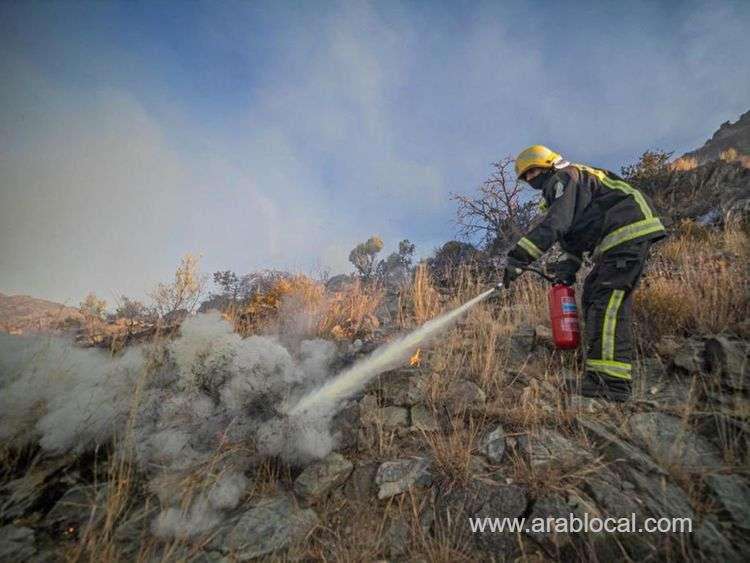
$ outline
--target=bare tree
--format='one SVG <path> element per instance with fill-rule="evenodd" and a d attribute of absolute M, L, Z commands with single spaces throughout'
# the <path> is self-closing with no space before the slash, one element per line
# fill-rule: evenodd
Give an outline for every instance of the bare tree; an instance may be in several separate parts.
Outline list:
<path fill-rule="evenodd" d="M 180 264 L 175 273 L 174 283 L 159 283 L 155 289 L 149 295 L 153 299 L 155 312 L 162 318 L 168 317 L 179 312 L 192 313 L 198 304 L 206 284 L 206 277 L 201 274 L 199 267 L 199 257 L 191 254 L 186 254 L 182 259 Z"/>
<path fill-rule="evenodd" d="M 521 237 L 529 227 L 536 213 L 536 204 L 532 201 L 522 202 L 522 196 L 526 191 L 525 185 L 518 181 L 513 173 L 513 158 L 508 157 L 492 164 L 493 171 L 489 178 L 480 185 L 478 194 L 467 195 L 451 193 L 451 199 L 458 204 L 456 223 L 459 227 L 460 236 L 470 239 L 481 238 L 480 243 L 485 247 L 497 251 L 504 249 Z"/>

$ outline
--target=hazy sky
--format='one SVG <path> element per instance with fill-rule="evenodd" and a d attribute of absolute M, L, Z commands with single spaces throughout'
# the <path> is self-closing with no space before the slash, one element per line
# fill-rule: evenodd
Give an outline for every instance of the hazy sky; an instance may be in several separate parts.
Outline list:
<path fill-rule="evenodd" d="M 401 238 L 410 238 L 423 254 L 455 235 L 449 191 L 471 191 L 490 173 L 490 163 L 534 143 L 548 144 L 572 159 L 618 170 L 650 146 L 681 152 L 700 146 L 723 121 L 734 120 L 750 107 L 750 2 L 348 2 L 3 2 L 0 6 L 0 292 L 35 295 L 75 304 L 91 289 L 110 301 L 120 293 L 141 297 L 159 281 L 168 280 L 184 252 L 201 253 L 204 271 L 232 268 L 241 274 L 267 266 L 308 272 L 328 266 L 334 273 L 348 270 L 348 250 L 374 233 L 382 235 L 389 253 Z"/>

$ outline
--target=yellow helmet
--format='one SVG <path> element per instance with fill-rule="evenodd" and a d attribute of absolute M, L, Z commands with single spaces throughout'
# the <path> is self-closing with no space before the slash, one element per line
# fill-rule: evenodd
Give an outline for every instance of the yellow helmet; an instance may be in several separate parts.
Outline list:
<path fill-rule="evenodd" d="M 562 159 L 561 155 L 542 145 L 533 145 L 523 150 L 517 157 L 515 161 L 515 168 L 516 176 L 520 179 L 523 174 L 530 169 L 535 167 L 550 168 L 556 163 Z"/>

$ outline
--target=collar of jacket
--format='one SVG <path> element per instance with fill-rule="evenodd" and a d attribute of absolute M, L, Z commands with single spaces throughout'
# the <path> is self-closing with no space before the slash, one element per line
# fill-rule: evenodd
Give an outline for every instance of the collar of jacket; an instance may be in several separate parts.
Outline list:
<path fill-rule="evenodd" d="M 542 190 L 544 186 L 547 182 L 556 172 L 555 168 L 551 168 L 533 178 L 527 182 L 530 186 L 536 190 Z"/>

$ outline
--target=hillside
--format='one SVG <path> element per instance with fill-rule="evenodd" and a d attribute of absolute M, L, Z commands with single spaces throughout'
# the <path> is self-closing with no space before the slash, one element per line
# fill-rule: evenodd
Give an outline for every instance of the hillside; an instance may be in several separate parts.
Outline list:
<path fill-rule="evenodd" d="M 700 165 L 721 158 L 722 154 L 733 148 L 739 155 L 750 156 L 750 111 L 746 111 L 734 124 L 728 121 L 722 124 L 709 140 L 701 147 L 682 156 L 683 159 L 695 159 L 696 163 Z"/>
<path fill-rule="evenodd" d="M 395 291 L 354 275 L 326 285 L 303 275 L 272 277 L 263 290 L 222 310 L 189 316 L 168 333 L 128 322 L 123 328 L 141 333 L 118 349 L 105 339 L 107 351 L 72 346 L 68 338 L 47 338 L 36 347 L 24 348 L 31 340 L 0 333 L 0 561 L 243 561 L 248 560 L 405 561 L 747 561 L 750 551 L 750 391 L 747 374 L 750 353 L 750 240 L 747 227 L 750 172 L 742 163 L 713 160 L 686 170 L 661 170 L 648 190 L 673 222 L 669 237 L 654 247 L 643 282 L 634 297 L 635 342 L 633 401 L 619 405 L 563 393 L 565 379 L 582 371 L 582 352 L 556 350 L 552 341 L 545 283 L 526 274 L 500 293 L 487 291 L 498 281 L 474 260 L 454 263 L 446 270 L 404 264 L 406 275 Z M 469 519 L 509 518 L 527 525 L 517 531 L 473 531 Z M 431 340 L 416 342 L 410 336 L 441 324 L 458 309 L 462 313 Z M 616 518 L 616 531 L 583 530 L 583 520 Z M 45 301 L 3 296 L 4 301 L 35 304 Z M 6 318 L 33 316 L 19 305 Z M 556 523 L 550 531 L 536 528 L 538 521 Z"/>
<path fill-rule="evenodd" d="M 77 309 L 58 303 L 25 295 L 7 295 L 0 293 L 0 331 L 16 334 L 51 330 L 69 317 L 81 321 L 83 317 Z"/>

